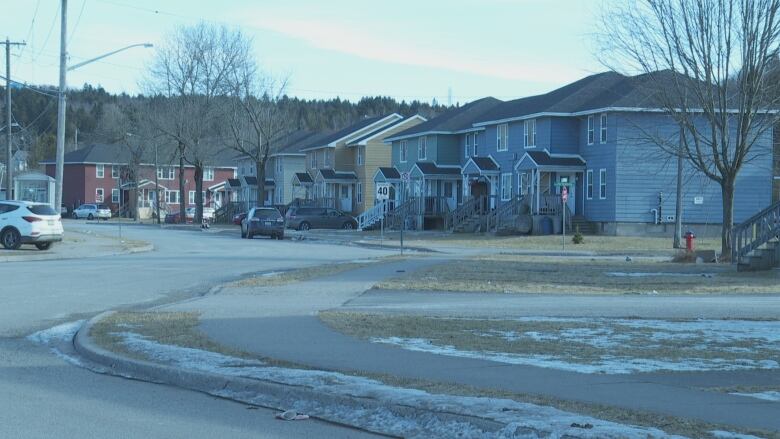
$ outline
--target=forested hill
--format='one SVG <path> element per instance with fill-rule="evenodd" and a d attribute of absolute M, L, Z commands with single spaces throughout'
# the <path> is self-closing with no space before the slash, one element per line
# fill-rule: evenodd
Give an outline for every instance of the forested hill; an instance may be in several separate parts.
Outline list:
<path fill-rule="evenodd" d="M 446 110 L 446 106 L 415 101 L 396 101 L 393 97 L 363 97 L 357 103 L 337 98 L 326 100 L 308 100 L 295 97 L 284 97 L 279 103 L 293 120 L 291 126 L 301 129 L 336 129 L 347 125 L 363 117 L 396 112 L 404 116 L 419 114 L 429 118 Z M 30 151 L 30 166 L 36 166 L 37 162 L 54 155 L 57 111 L 56 89 L 49 87 L 20 87 L 12 88 L 14 121 L 22 127 L 15 129 L 14 143 L 17 149 Z M 101 118 L 109 107 L 144 99 L 142 96 L 116 95 L 109 93 L 100 87 L 85 85 L 82 89 L 68 91 L 67 109 L 66 152 L 93 141 L 107 141 L 99 137 Z M 4 96 L 5 90 L 0 86 L 0 95 Z M 4 119 L 5 111 L 3 98 L 2 113 Z"/>

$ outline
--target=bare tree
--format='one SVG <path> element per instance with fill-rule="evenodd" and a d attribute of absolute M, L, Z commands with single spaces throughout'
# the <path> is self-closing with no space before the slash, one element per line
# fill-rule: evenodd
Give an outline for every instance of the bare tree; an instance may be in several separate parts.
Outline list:
<path fill-rule="evenodd" d="M 265 197 L 265 176 L 266 164 L 271 154 L 277 149 L 282 138 L 291 131 L 293 125 L 289 116 L 282 106 L 281 101 L 285 94 L 287 83 L 287 79 L 277 79 L 259 70 L 254 62 L 248 61 L 231 76 L 232 97 L 229 113 L 229 147 L 254 163 L 257 179 L 257 189 L 256 202 L 258 206 L 263 206 Z"/>
<path fill-rule="evenodd" d="M 185 219 L 184 188 L 184 162 L 194 167 L 196 191 L 195 198 L 196 210 L 195 221 L 201 221 L 203 209 L 203 170 L 213 162 L 223 149 L 220 145 L 221 131 L 225 129 L 224 109 L 226 98 L 232 91 L 229 78 L 249 57 L 249 42 L 240 31 L 232 31 L 224 26 L 218 27 L 204 22 L 193 26 L 178 28 L 158 50 L 149 72 L 147 87 L 152 94 L 168 98 L 156 100 L 158 118 L 155 123 L 158 129 L 176 143 L 176 152 L 179 162 L 180 216 Z"/>
<path fill-rule="evenodd" d="M 736 179 L 743 165 L 766 151 L 754 151 L 754 146 L 764 141 L 777 121 L 777 115 L 767 109 L 777 109 L 779 83 L 768 79 L 780 40 L 779 0 L 634 0 L 614 5 L 605 15 L 599 43 L 603 53 L 602 61 L 612 69 L 645 73 L 649 90 L 648 102 L 662 109 L 681 129 L 680 142 L 657 142 L 658 146 L 674 156 L 681 156 L 697 171 L 720 185 L 723 205 L 722 226 L 722 258 L 731 255 L 731 231 L 734 224 L 734 199 Z"/>

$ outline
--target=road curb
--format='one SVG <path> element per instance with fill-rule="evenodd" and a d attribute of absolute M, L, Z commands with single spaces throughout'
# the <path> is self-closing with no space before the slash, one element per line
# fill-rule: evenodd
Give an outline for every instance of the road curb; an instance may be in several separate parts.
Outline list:
<path fill-rule="evenodd" d="M 283 384 L 255 379 L 227 376 L 209 372 L 178 368 L 148 361 L 129 358 L 109 351 L 97 345 L 89 335 L 95 324 L 112 315 L 114 311 L 108 311 L 92 318 L 81 327 L 73 338 L 73 344 L 75 351 L 89 361 L 105 368 L 102 372 L 122 377 L 160 384 L 165 384 L 196 391 L 231 400 L 281 411 L 291 409 L 302 411 L 315 406 L 324 407 L 320 414 L 307 413 L 314 418 L 325 422 L 391 437 L 404 437 L 408 435 L 364 425 L 358 425 L 339 418 L 338 413 L 330 408 L 356 412 L 370 410 L 389 412 L 400 417 L 408 417 L 419 416 L 421 409 L 386 403 L 377 399 L 362 397 L 352 397 L 315 391 L 309 387 Z M 427 411 L 427 415 L 446 421 L 467 422 L 487 432 L 496 432 L 505 426 L 495 421 L 474 416 L 467 417 L 451 413 Z"/>

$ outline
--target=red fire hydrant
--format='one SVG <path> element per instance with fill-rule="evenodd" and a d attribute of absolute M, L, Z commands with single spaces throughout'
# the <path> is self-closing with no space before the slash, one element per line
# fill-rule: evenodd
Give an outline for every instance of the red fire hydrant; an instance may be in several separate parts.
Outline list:
<path fill-rule="evenodd" d="M 686 244 L 686 251 L 689 252 L 693 252 L 695 248 L 695 238 L 696 238 L 693 232 L 692 231 L 688 231 L 684 236 L 685 236 Z"/>

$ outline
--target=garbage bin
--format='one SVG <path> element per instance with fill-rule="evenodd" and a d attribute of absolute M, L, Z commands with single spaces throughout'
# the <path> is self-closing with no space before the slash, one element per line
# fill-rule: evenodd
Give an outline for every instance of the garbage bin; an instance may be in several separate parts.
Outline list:
<path fill-rule="evenodd" d="M 553 234 L 554 228 L 553 222 L 552 218 L 548 217 L 544 217 L 541 222 L 541 229 L 543 235 L 548 235 Z"/>

